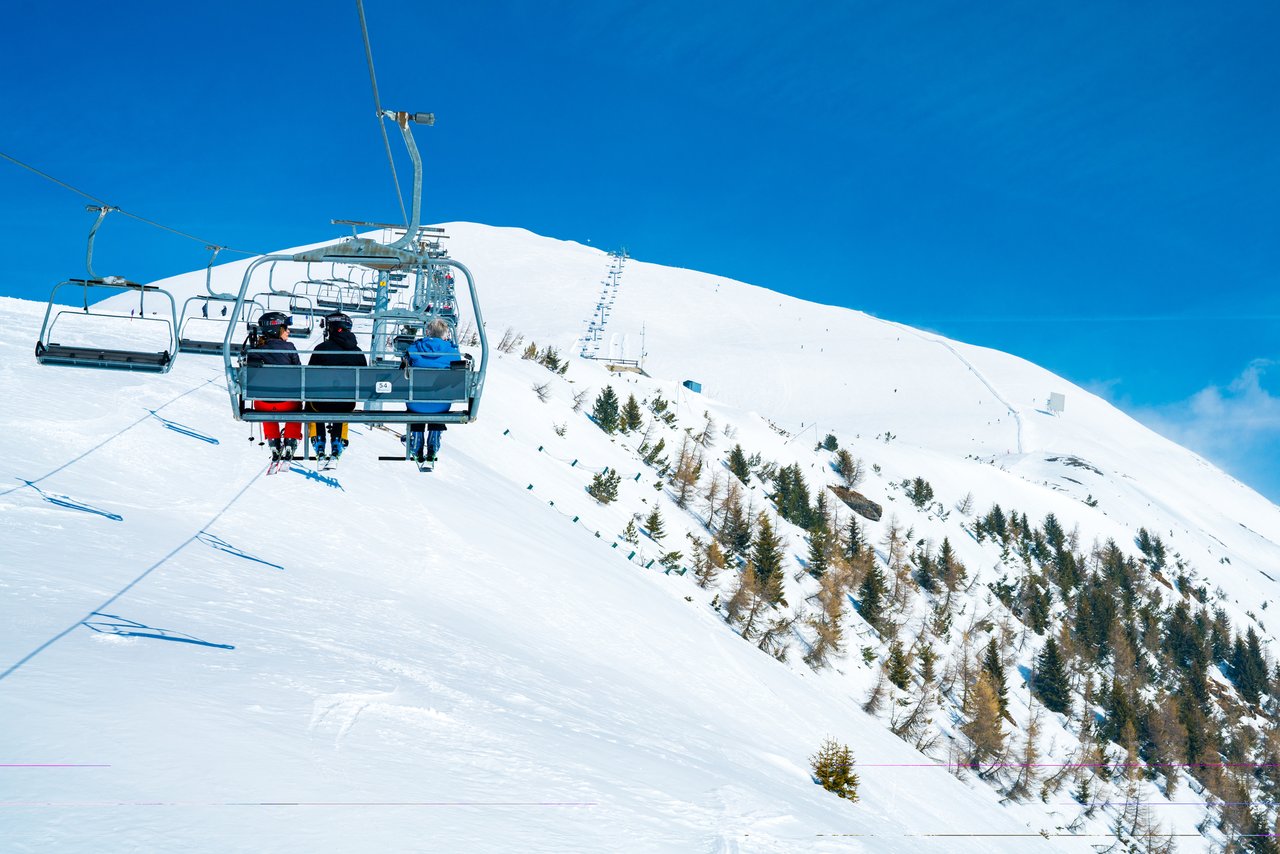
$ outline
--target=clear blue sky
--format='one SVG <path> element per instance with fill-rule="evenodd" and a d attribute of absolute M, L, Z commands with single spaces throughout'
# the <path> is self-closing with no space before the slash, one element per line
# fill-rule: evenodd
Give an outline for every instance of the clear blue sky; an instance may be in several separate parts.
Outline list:
<path fill-rule="evenodd" d="M 850 306 L 1021 355 L 1098 391 L 1278 500 L 1280 497 L 1280 147 L 1280 66 L 1274 44 L 1280 13 L 1275 3 L 675 3 L 395 3 L 367 0 L 385 106 L 438 113 L 438 126 L 420 130 L 429 176 L 425 218 L 515 225 L 608 248 L 625 245 L 640 259 L 718 273 L 813 300 Z M 331 217 L 397 220 L 398 212 L 375 122 L 353 2 L 266 4 L 230 1 L 193 7 L 157 2 L 22 4 L 9 10 L 0 62 L 0 149 L 130 210 L 229 245 L 263 251 L 329 236 Z M 76 196 L 0 162 L 0 221 L 17 246 L 0 293 L 42 299 L 57 278 L 79 272 L 89 218 Z M 103 231 L 100 266 L 146 280 L 202 265 L 202 248 L 120 218 Z"/>

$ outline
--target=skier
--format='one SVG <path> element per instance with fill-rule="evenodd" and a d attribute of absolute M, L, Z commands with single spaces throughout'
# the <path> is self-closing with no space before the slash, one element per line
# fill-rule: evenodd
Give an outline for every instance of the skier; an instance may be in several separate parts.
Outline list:
<path fill-rule="evenodd" d="M 202 305 L 202 315 L 204 318 L 208 318 L 208 303 L 204 302 Z"/>
<path fill-rule="evenodd" d="M 324 322 L 325 340 L 316 347 L 308 362 L 308 366 L 330 366 L 363 367 L 367 362 L 352 331 L 353 322 L 349 316 L 339 311 L 326 316 Z M 326 431 L 328 436 L 328 457 L 337 460 L 342 454 L 348 444 L 348 425 L 342 421 L 321 425 L 311 423 L 309 433 L 316 456 L 322 461 L 326 460 L 325 445 Z M 325 412 L 352 412 L 355 407 L 355 402 L 312 402 L 307 405 L 312 411 Z"/>
<path fill-rule="evenodd" d="M 278 365 L 302 365 L 295 347 L 288 339 L 290 317 L 283 312 L 265 312 L 257 321 L 258 333 L 252 349 L 247 352 L 246 363 L 251 366 Z M 277 421 L 263 422 L 264 433 L 272 450 L 272 461 L 292 459 L 302 434 L 301 422 L 286 422 L 284 426 L 284 436 L 282 441 L 280 425 Z M 275 412 L 299 411 L 301 404 L 297 401 L 254 401 L 254 409 Z"/>
<path fill-rule="evenodd" d="M 427 325 L 426 336 L 411 343 L 402 358 L 402 365 L 411 367 L 448 368 L 451 362 L 460 358 L 459 348 L 449 339 L 450 327 L 444 320 L 436 318 Z M 425 453 L 425 461 L 435 462 L 440 446 L 440 434 L 446 428 L 441 424 L 411 423 L 406 439 L 409 455 L 419 463 L 424 461 L 423 434 L 427 430 Z M 427 414 L 437 414 L 449 411 L 450 403 L 426 403 L 406 402 L 406 411 Z"/>

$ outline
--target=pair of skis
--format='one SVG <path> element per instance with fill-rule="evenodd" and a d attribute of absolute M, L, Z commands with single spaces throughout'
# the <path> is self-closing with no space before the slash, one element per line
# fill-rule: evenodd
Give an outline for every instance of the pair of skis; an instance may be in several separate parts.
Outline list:
<path fill-rule="evenodd" d="M 405 455 L 403 456 L 378 456 L 379 461 L 411 461 L 415 463 L 419 471 L 423 473 L 428 473 L 434 471 L 435 461 L 424 459 L 419 461 L 410 456 Z"/>
<path fill-rule="evenodd" d="M 266 474 L 273 475 L 281 471 L 288 470 L 294 462 L 298 462 L 300 458 L 294 457 L 286 458 L 282 457 L 270 461 Z M 319 471 L 329 471 L 335 468 L 340 460 L 340 456 L 315 457 L 320 464 Z M 302 457 L 302 461 L 310 461 L 312 457 Z"/>

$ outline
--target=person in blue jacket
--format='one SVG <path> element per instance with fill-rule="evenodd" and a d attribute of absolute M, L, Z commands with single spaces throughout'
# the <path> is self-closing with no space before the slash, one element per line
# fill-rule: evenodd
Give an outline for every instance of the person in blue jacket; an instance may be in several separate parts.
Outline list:
<path fill-rule="evenodd" d="M 450 363 L 461 358 L 459 348 L 448 338 L 451 329 L 445 321 L 438 318 L 428 324 L 425 336 L 409 345 L 401 363 L 411 367 L 448 368 Z M 441 432 L 445 429 L 442 424 L 412 423 L 406 436 L 406 442 L 410 456 L 420 463 L 424 458 L 424 430 L 426 431 L 425 450 L 425 461 L 434 462 L 439 452 Z M 450 411 L 450 403 L 428 403 L 406 402 L 406 409 L 410 412 L 426 414 L 437 414 Z"/>

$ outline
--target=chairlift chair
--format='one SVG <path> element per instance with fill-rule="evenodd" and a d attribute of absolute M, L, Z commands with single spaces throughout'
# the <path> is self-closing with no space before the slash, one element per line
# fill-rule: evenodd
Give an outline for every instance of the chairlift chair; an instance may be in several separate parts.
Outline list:
<path fill-rule="evenodd" d="M 212 253 L 206 269 L 205 294 L 192 296 L 185 301 L 179 317 L 178 338 L 180 352 L 203 355 L 216 355 L 221 352 L 224 335 L 215 337 L 200 327 L 206 324 L 214 324 L 220 330 L 233 322 L 228 310 L 236 306 L 236 297 L 231 294 L 215 292 L 212 287 L 211 273 L 214 262 L 222 247 L 216 246 L 206 246 Z M 246 320 L 251 323 L 266 310 L 256 299 L 249 302 Z M 222 306 L 222 311 L 211 310 L 213 306 Z M 199 315 L 194 309 L 199 305 Z"/>
<path fill-rule="evenodd" d="M 311 412 L 308 403 L 356 403 L 356 411 L 341 414 L 346 423 L 468 423 L 478 416 L 488 356 L 488 346 L 471 271 L 455 261 L 431 260 L 431 264 L 445 263 L 461 272 L 469 285 L 480 344 L 479 364 L 468 353 L 445 368 L 402 368 L 397 360 L 372 360 L 368 367 L 289 365 L 249 365 L 247 349 L 235 354 L 230 336 L 224 341 L 223 352 L 235 417 L 246 422 L 278 421 L 319 422 L 333 420 L 333 412 Z M 374 319 L 423 327 L 434 315 L 422 310 L 390 309 L 374 315 Z M 301 260 L 290 256 L 269 256 L 255 260 L 246 272 L 237 309 L 247 311 L 246 295 L 252 273 L 261 263 L 274 260 Z M 298 401 L 302 409 L 286 413 L 253 409 L 256 401 Z M 449 411 L 430 415 L 404 411 L 406 402 L 449 404 Z M 392 352 L 408 346 L 417 335 L 393 337 Z M 319 253 L 340 251 L 343 244 L 313 251 Z M 303 362 L 307 361 L 309 350 L 298 350 Z"/>
<path fill-rule="evenodd" d="M 106 215 L 115 208 L 108 206 L 89 206 L 85 209 L 98 215 L 89 233 L 86 256 L 88 279 L 67 279 L 55 286 L 51 294 L 35 349 L 35 358 L 44 365 L 156 373 L 168 373 L 178 352 L 178 319 L 176 303 L 171 293 L 155 285 L 141 285 L 116 276 L 100 277 L 94 271 L 92 265 L 94 238 Z M 101 306 L 104 299 L 125 294 L 138 295 L 138 305 L 128 314 Z M 69 328 L 88 318 L 88 341 L 64 341 Z M 58 302 L 59 294 L 66 289 L 79 292 L 79 298 L 69 304 Z M 137 340 L 146 337 L 164 345 L 159 347 L 137 347 Z M 113 340 L 108 328 L 123 333 Z M 159 302 L 159 310 L 152 308 Z"/>

